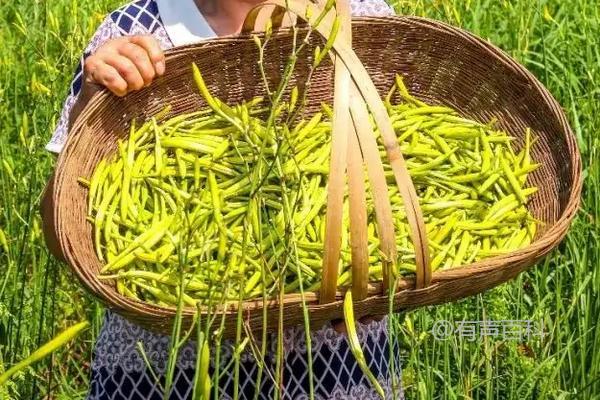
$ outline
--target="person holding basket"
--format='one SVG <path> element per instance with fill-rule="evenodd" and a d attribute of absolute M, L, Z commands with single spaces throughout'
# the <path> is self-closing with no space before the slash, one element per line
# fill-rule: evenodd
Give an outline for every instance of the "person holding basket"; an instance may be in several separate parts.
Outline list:
<path fill-rule="evenodd" d="M 127 4 L 109 14 L 100 25 L 86 49 L 77 68 L 59 122 L 46 149 L 54 153 L 60 153 L 68 135 L 69 127 L 98 87 L 104 87 L 119 97 L 147 86 L 166 72 L 164 50 L 220 36 L 239 34 L 246 14 L 262 0 L 138 0 Z M 164 374 L 169 351 L 170 338 L 147 331 L 108 309 L 95 348 L 91 371 L 89 400 L 162 399 L 164 395 L 157 379 Z M 352 353 L 342 324 L 333 322 L 311 333 L 315 399 L 374 399 L 379 397 L 359 368 Z M 365 319 L 358 324 L 359 337 L 370 368 L 390 398 L 403 398 L 399 357 L 396 351 L 392 362 L 389 357 L 388 319 Z M 307 352 L 303 327 L 288 327 L 284 334 L 283 399 L 307 399 L 309 395 L 309 382 L 306 365 Z M 260 387 L 256 384 L 257 362 L 250 353 L 242 355 L 238 392 L 241 399 L 273 399 L 276 384 L 268 375 L 262 379 Z M 170 399 L 191 398 L 196 354 L 194 343 L 188 343 L 180 352 Z M 47 243 L 54 255 L 63 260 L 51 227 L 53 205 L 51 197 L 53 180 L 51 178 L 42 201 L 42 210 Z M 382 0 L 351 0 L 350 4 L 353 16 L 384 16 L 393 14 L 393 10 Z M 217 397 L 229 399 L 234 391 L 233 374 L 226 373 L 220 381 Z M 224 366 L 232 356 L 232 344 L 222 347 L 221 362 Z M 139 350 L 141 344 L 152 367 L 151 372 Z M 274 354 L 266 361 L 274 363 Z"/>

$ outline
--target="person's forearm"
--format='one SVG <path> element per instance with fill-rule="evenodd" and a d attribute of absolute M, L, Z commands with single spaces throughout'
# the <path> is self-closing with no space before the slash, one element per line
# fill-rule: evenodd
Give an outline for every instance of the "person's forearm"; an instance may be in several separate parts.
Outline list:
<path fill-rule="evenodd" d="M 42 228 L 47 246 L 53 256 L 62 261 L 66 261 L 59 244 L 54 223 L 54 209 L 53 194 L 55 178 L 54 173 L 49 180 L 42 194 L 40 205 L 40 212 L 42 220 Z"/>

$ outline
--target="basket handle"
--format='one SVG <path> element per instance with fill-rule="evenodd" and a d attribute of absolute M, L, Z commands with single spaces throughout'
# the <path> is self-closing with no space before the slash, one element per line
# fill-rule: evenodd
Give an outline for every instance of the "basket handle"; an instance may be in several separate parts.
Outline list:
<path fill-rule="evenodd" d="M 278 29 L 284 27 L 284 18 L 286 14 L 285 8 L 274 5 L 262 4 L 254 7 L 258 9 L 258 10 L 251 20 L 247 15 L 241 29 L 241 34 L 248 34 L 252 32 L 264 31 L 266 25 L 266 21 L 270 18 L 273 29 Z M 297 21 L 290 21 L 290 23 L 294 23 Z M 295 16 L 289 16 L 295 18 Z"/>
<path fill-rule="evenodd" d="M 398 144 L 397 139 L 386 110 L 372 81 L 365 68 L 352 49 L 340 37 L 339 36 L 333 43 L 332 50 L 350 74 L 358 95 L 366 102 L 381 134 L 389 161 L 400 193 L 403 199 L 410 230 L 410 236 L 415 248 L 416 274 L 416 289 L 428 286 L 431 281 L 431 268 L 425 226 L 417 195 Z M 329 208 L 330 202 L 328 197 L 327 223 L 331 229 L 327 232 L 321 298 L 322 303 L 333 301 L 335 297 L 340 244 L 340 235 L 333 234 L 341 231 L 341 207 Z M 315 19 L 323 10 L 307 0 L 267 0 L 251 10 L 247 16 L 241 32 L 249 33 L 254 28 L 257 15 L 263 5 L 276 5 L 293 13 L 305 20 L 325 38 L 329 37 L 336 17 L 331 11 L 315 25 Z M 357 101 L 352 101 L 351 110 L 352 121 L 358 135 L 363 152 L 372 148 L 373 134 L 370 140 L 365 133 L 365 128 L 360 126 L 368 124 L 368 115 Z M 378 226 L 385 228 L 380 231 L 383 250 L 389 264 L 395 263 L 395 238 L 393 232 L 393 224 L 386 226 L 382 223 L 387 219 L 377 211 Z M 383 209 L 388 203 L 387 186 L 382 190 L 376 187 L 378 172 L 377 158 L 372 155 L 365 159 L 374 190 L 375 206 Z M 341 191 L 343 200 L 343 185 L 334 184 L 332 178 L 343 177 L 344 171 L 340 172 L 331 168 L 328 187 L 335 186 L 334 193 L 338 197 L 330 201 L 339 205 L 339 195 L 337 191 Z M 348 142 L 341 137 L 341 147 L 335 148 L 332 138 L 332 166 L 339 165 Z M 385 247 L 384 238 L 389 241 L 390 235 L 393 240 L 389 248 Z M 329 251 L 331 256 L 326 260 Z"/>
<path fill-rule="evenodd" d="M 353 101 L 363 101 L 355 96 L 356 89 L 349 73 L 340 59 L 333 54 L 332 57 L 335 64 L 335 77 L 333 110 L 332 149 L 329 182 L 324 254 L 323 261 L 323 276 L 320 293 L 320 303 L 334 302 L 337 289 L 338 268 L 340 255 L 344 185 L 344 174 L 348 175 L 350 234 L 352 269 L 352 291 L 355 299 L 362 300 L 368 296 L 368 281 L 369 277 L 367 211 L 364 166 L 356 125 L 351 122 L 350 106 Z M 350 7 L 347 0 L 337 0 L 336 9 L 340 23 L 338 37 L 350 46 L 352 41 Z M 324 6 L 324 0 L 316 0 Z M 388 216 L 391 222 L 391 207 Z M 369 133 L 372 133 L 369 125 Z M 334 184 L 331 180 L 333 175 Z M 395 258 L 394 254 L 389 256 Z"/>

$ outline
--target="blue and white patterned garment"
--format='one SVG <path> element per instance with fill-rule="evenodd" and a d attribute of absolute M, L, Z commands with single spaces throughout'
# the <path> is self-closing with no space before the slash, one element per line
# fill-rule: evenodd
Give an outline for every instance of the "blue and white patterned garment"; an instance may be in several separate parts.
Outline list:
<path fill-rule="evenodd" d="M 170 337 L 155 334 L 138 327 L 117 314 L 108 310 L 94 352 L 89 400 L 151 400 L 164 398 L 159 384 L 153 378 L 136 346 L 141 343 L 154 371 L 160 375 L 165 373 Z M 60 152 L 66 140 L 70 110 L 77 99 L 83 83 L 83 61 L 108 40 L 127 35 L 153 35 L 164 49 L 194 42 L 216 36 L 192 0 L 139 0 L 130 3 L 109 14 L 100 26 L 86 49 L 76 72 L 58 124 L 47 149 L 56 153 Z M 338 333 L 329 324 L 311 333 L 315 399 L 355 399 L 366 400 L 379 398 L 358 366 L 350 350 L 346 337 Z M 400 358 L 396 350 L 390 364 L 387 319 L 358 325 L 359 338 L 369 366 L 384 388 L 387 398 L 402 399 Z M 308 377 L 306 344 L 303 327 L 290 327 L 284 333 L 283 399 L 308 399 Z M 258 399 L 265 400 L 273 398 L 274 383 L 267 373 L 260 388 L 256 388 L 257 365 L 252 355 L 248 353 L 242 356 L 239 385 L 239 399 L 253 400 L 258 389 Z M 187 399 L 191 397 L 196 351 L 192 342 L 182 348 L 178 362 L 171 399 Z M 384 0 L 351 0 L 352 15 L 382 16 L 394 13 Z M 219 398 L 230 399 L 233 393 L 233 373 L 224 374 L 219 390 Z M 221 354 L 221 365 L 226 365 L 231 359 L 232 343 L 226 343 Z M 268 367 L 274 370 L 272 351 Z M 275 340 L 270 343 L 274 350 Z"/>

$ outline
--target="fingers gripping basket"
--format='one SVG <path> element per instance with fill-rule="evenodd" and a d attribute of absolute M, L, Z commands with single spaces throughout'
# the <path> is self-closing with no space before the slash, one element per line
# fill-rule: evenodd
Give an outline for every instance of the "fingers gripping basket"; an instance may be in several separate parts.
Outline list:
<path fill-rule="evenodd" d="M 349 46 L 350 34 L 343 23 L 336 45 L 336 59 L 317 70 L 308 94 L 308 113 L 317 111 L 321 102 L 333 102 L 335 114 L 327 210 L 327 227 L 321 292 L 306 294 L 312 326 L 317 327 L 329 320 L 342 317 L 342 288 L 336 288 L 341 226 L 339 211 L 347 175 L 351 207 L 351 232 L 353 284 L 356 316 L 388 313 L 389 303 L 385 282 L 367 285 L 367 264 L 361 239 L 365 233 L 364 184 L 356 172 L 366 165 L 375 203 L 383 253 L 394 258 L 393 228 L 389 226 L 390 211 L 380 164 L 392 162 L 406 207 L 418 260 L 416 276 L 401 279 L 394 296 L 394 309 L 412 308 L 446 302 L 482 292 L 512 278 L 550 252 L 563 238 L 578 207 L 581 188 L 581 164 L 575 140 L 562 110 L 545 88 L 526 70 L 492 45 L 466 32 L 438 22 L 417 18 L 355 18 L 351 31 L 353 53 Z M 484 122 L 496 117 L 501 127 L 516 138 L 517 148 L 523 144 L 523 132 L 529 126 L 539 139 L 531 157 L 544 165 L 530 176 L 530 183 L 540 188 L 527 207 L 543 223 L 533 244 L 515 252 L 457 268 L 430 273 L 426 239 L 416 196 L 397 146 L 386 145 L 388 159 L 381 160 L 368 137 L 371 127 L 365 127 L 366 100 L 372 113 L 377 114 L 379 106 L 372 96 L 383 96 L 392 84 L 397 73 L 402 75 L 415 96 L 430 103 L 451 106 L 467 117 Z M 89 176 L 98 162 L 116 151 L 117 140 L 124 135 L 132 119 L 145 120 L 160 111 L 166 103 L 172 106 L 172 116 L 207 106 L 194 86 L 189 66 L 195 61 L 215 96 L 231 105 L 266 93 L 256 64 L 257 48 L 251 36 L 218 39 L 174 50 L 167 54 L 167 74 L 149 87 L 123 98 L 117 98 L 105 92 L 95 96 L 78 119 L 59 158 L 53 196 L 56 205 L 55 224 L 60 245 L 70 265 L 85 287 L 108 306 L 133 321 L 155 331 L 169 332 L 176 309 L 150 305 L 121 296 L 112 283 L 97 279 L 102 266 L 93 248 L 92 228 L 86 220 L 86 190 L 76 182 L 80 176 Z M 271 39 L 275 44 L 266 48 L 265 58 L 269 60 L 267 76 L 276 81 L 290 51 L 291 32 L 279 32 Z M 301 297 L 290 294 L 282 301 L 284 325 L 302 324 Z M 244 318 L 254 330 L 263 324 L 263 300 L 244 302 Z M 281 304 L 270 299 L 267 323 L 269 329 L 276 327 Z M 294 79 L 300 85 L 305 79 L 311 61 L 299 60 Z M 226 319 L 226 331 L 234 330 L 235 308 L 224 311 L 233 315 Z M 185 309 L 184 320 L 190 324 L 195 309 Z M 364 67 L 371 79 L 361 75 Z M 388 116 L 379 116 L 384 125 Z M 384 135 L 386 126 L 378 126 Z"/>

